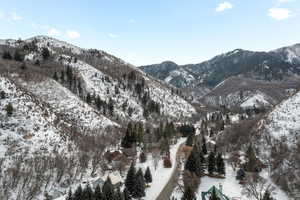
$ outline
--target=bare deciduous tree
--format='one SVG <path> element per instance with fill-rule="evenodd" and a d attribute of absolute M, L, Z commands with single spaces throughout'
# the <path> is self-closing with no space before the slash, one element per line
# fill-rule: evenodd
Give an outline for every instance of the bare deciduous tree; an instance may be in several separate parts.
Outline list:
<path fill-rule="evenodd" d="M 243 187 L 242 193 L 248 197 L 249 198 L 257 200 L 262 200 L 264 195 L 265 191 L 268 191 L 271 195 L 272 193 L 274 194 L 275 187 L 270 184 L 266 179 L 262 177 L 257 174 L 253 174 L 252 176 L 248 177 L 248 179 L 247 183 L 244 184 Z"/>

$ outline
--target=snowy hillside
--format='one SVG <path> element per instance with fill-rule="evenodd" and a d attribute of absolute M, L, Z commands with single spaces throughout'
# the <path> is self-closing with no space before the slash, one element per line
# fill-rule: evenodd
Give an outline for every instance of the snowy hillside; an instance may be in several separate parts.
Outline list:
<path fill-rule="evenodd" d="M 0 144 L 1 148 L 0 155 L 2 157 L 6 155 L 13 155 L 22 154 L 26 155 L 25 152 L 32 153 L 40 152 L 49 153 L 55 149 L 60 152 L 65 148 L 66 141 L 65 141 L 64 137 L 55 125 L 57 120 L 56 116 L 52 114 L 50 110 L 43 106 L 43 104 L 37 101 L 32 97 L 19 89 L 7 79 L 1 76 L 0 77 L 0 90 L 5 93 L 5 97 L 1 99 L 1 110 L 0 114 L 1 118 L 0 135 Z M 5 110 L 5 108 L 10 102 L 13 107 L 12 115 L 8 116 Z"/>
<path fill-rule="evenodd" d="M 243 108 L 253 108 L 254 106 L 258 107 L 265 106 L 269 106 L 277 102 L 270 97 L 265 94 L 264 94 L 258 90 L 259 91 L 243 91 L 242 93 L 239 91 L 231 93 L 227 95 L 214 96 L 209 94 L 203 98 L 203 102 L 210 105 L 225 105 L 229 107 L 239 106 Z"/>
<path fill-rule="evenodd" d="M 243 108 L 251 108 L 256 107 L 256 108 L 265 106 L 269 106 L 270 104 L 267 99 L 262 93 L 258 92 L 252 96 L 242 103 L 241 106 Z"/>
<path fill-rule="evenodd" d="M 280 104 L 277 106 L 275 108 L 268 116 L 266 120 L 266 129 L 271 135 L 277 139 L 279 139 L 282 137 L 287 137 L 290 142 L 291 145 L 292 144 L 297 140 L 300 129 L 300 123 L 299 125 L 300 117 L 300 91 L 293 96 Z"/>
<path fill-rule="evenodd" d="M 257 124 L 258 131 L 262 137 L 257 143 L 257 147 L 261 149 L 261 155 L 264 160 L 269 163 L 272 171 L 272 176 L 275 181 L 290 194 L 294 196 L 298 196 L 300 191 L 298 185 L 300 184 L 299 157 L 299 134 L 300 128 L 299 124 L 300 116 L 300 91 L 279 104 L 263 119 Z"/>
<path fill-rule="evenodd" d="M 70 122 L 74 123 L 75 126 L 80 128 L 89 134 L 89 130 L 102 130 L 109 126 L 119 126 L 114 122 L 113 122 L 99 113 L 89 105 L 81 100 L 71 92 L 67 89 L 52 79 L 44 78 L 46 79 L 42 81 L 22 82 L 23 86 L 30 90 L 34 94 L 45 102 L 46 102 L 57 112 L 69 119 Z"/>
<path fill-rule="evenodd" d="M 287 98 L 295 92 L 298 86 L 299 79 L 291 79 L 287 81 L 279 83 L 274 82 L 274 83 L 260 81 L 254 80 L 238 77 L 232 77 L 227 79 L 219 84 L 201 99 L 204 103 L 212 105 L 225 105 L 228 107 L 239 106 L 245 108 L 253 107 L 254 104 L 257 107 L 268 106 L 272 106 L 277 104 L 281 102 L 282 100 Z"/>
<path fill-rule="evenodd" d="M 128 87 L 127 83 L 122 78 L 124 74 L 135 72 L 137 77 L 141 77 L 145 80 L 145 92 L 149 92 L 149 99 L 160 105 L 160 113 L 167 116 L 174 117 L 180 116 L 189 117 L 196 111 L 190 104 L 180 97 L 170 91 L 170 88 L 165 85 L 164 84 L 146 76 L 143 72 L 131 65 L 126 63 L 120 59 L 99 50 L 91 50 L 83 49 L 59 40 L 45 36 L 38 36 L 22 41 L 8 42 L 11 40 L 7 40 L 5 43 L 12 47 L 18 47 L 27 48 L 30 50 L 26 52 L 25 59 L 33 63 L 37 60 L 43 60 L 42 54 L 43 48 L 48 48 L 51 54 L 51 60 L 62 66 L 61 68 L 71 67 L 76 77 L 80 81 L 83 88 L 83 95 L 91 94 L 92 95 L 99 96 L 103 101 L 108 102 L 112 99 L 114 103 L 114 110 L 116 114 L 113 120 L 117 118 L 135 120 L 135 121 L 144 120 L 145 105 L 142 104 L 141 99 L 133 90 L 132 86 Z M 59 74 L 61 70 L 56 67 Z M 52 77 L 53 73 L 48 75 Z M 124 105 L 126 105 L 126 109 L 124 109 Z M 36 45 L 37 49 L 33 46 Z M 76 63 L 74 60 L 76 57 Z"/>
<path fill-rule="evenodd" d="M 299 64 L 300 62 L 300 44 L 295 44 L 295 45 L 287 47 L 284 47 L 273 51 L 271 52 L 279 56 L 286 61 L 293 64 Z"/>

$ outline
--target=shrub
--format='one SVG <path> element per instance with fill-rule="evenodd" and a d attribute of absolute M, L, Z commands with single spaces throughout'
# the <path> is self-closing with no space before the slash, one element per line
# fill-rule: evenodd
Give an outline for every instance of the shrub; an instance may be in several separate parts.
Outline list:
<path fill-rule="evenodd" d="M 165 157 L 164 160 L 164 162 L 163 163 L 165 168 L 171 168 L 172 167 L 172 163 L 169 157 Z"/>
<path fill-rule="evenodd" d="M 147 158 L 145 153 L 143 151 L 140 155 L 140 162 L 142 163 L 146 162 Z"/>
<path fill-rule="evenodd" d="M 48 48 L 44 47 L 42 50 L 42 56 L 44 60 L 47 60 L 50 56 L 50 52 Z"/>
<path fill-rule="evenodd" d="M 13 112 L 13 107 L 11 103 L 7 104 L 9 105 L 6 105 L 5 111 L 6 110 L 8 116 L 11 116 Z"/>

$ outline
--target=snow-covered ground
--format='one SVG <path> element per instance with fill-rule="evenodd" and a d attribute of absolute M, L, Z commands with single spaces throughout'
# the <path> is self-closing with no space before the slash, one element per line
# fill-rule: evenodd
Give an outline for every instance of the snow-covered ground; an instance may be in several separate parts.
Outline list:
<path fill-rule="evenodd" d="M 49 153 L 56 149 L 63 150 L 66 146 L 65 140 L 63 143 L 63 138 L 60 130 L 55 127 L 54 124 L 56 117 L 51 111 L 39 103 L 29 95 L 18 88 L 6 78 L 0 76 L 0 90 L 5 92 L 5 98 L 0 100 L 1 109 L 0 114 L 1 123 L 0 130 L 0 158 L 6 155 L 12 155 L 21 154 L 25 152 L 33 153 L 38 152 Z M 11 103 L 13 107 L 13 112 L 12 116 L 8 117 L 4 108 L 9 104 L 7 103 Z"/>
<path fill-rule="evenodd" d="M 289 139 L 290 143 L 294 143 L 295 139 L 297 138 L 298 132 L 300 128 L 300 91 L 293 96 L 275 107 L 275 109 L 268 115 L 266 128 L 267 132 L 277 139 L 278 139 L 283 136 L 285 136 Z"/>
<path fill-rule="evenodd" d="M 57 82 L 52 79 L 45 77 L 45 80 L 41 81 L 29 82 L 22 82 L 23 87 L 25 87 L 31 91 L 34 94 L 50 105 L 56 112 L 61 113 L 83 130 L 96 130 L 96 129 L 100 130 L 105 128 L 109 126 L 118 126 L 117 124 L 99 113 L 88 104 L 84 102 L 76 96 L 70 91 Z"/>
<path fill-rule="evenodd" d="M 242 103 L 241 106 L 243 108 L 253 108 L 254 106 L 256 107 L 267 106 L 271 104 L 266 100 L 266 99 L 264 95 L 260 93 L 257 93 L 255 94 Z"/>
<path fill-rule="evenodd" d="M 170 149 L 170 153 L 172 164 L 172 168 L 164 168 L 163 164 L 163 160 L 160 160 L 158 164 L 156 171 L 155 169 L 153 159 L 151 156 L 148 156 L 147 162 L 143 163 L 138 163 L 136 167 L 138 168 L 141 167 L 145 173 L 146 168 L 149 166 L 150 170 L 151 170 L 153 182 L 151 183 L 151 187 L 147 188 L 146 191 L 146 195 L 145 200 L 155 200 L 169 180 L 171 176 L 175 169 L 176 155 L 176 154 L 179 149 L 179 147 L 187 140 L 184 138 L 182 138 L 178 140 L 177 144 L 173 145 Z"/>
<path fill-rule="evenodd" d="M 211 178 L 207 176 L 201 178 L 201 182 L 197 192 L 196 194 L 197 200 L 202 200 L 201 197 L 201 193 L 203 192 L 207 192 L 212 186 L 216 186 L 218 189 L 220 185 L 222 186 L 222 190 L 225 195 L 232 199 L 245 200 L 253 200 L 251 199 L 250 199 L 246 196 L 242 194 L 242 185 L 239 184 L 235 177 L 236 177 L 236 171 L 234 171 L 232 167 L 227 163 L 226 164 L 226 178 L 224 179 Z M 273 196 L 274 197 L 279 200 L 289 200 L 288 196 L 281 190 L 272 183 L 268 174 L 266 170 L 265 170 L 259 174 L 276 188 L 275 192 Z M 177 199 L 181 199 L 183 193 L 177 190 L 173 192 L 173 196 L 177 198 Z"/>

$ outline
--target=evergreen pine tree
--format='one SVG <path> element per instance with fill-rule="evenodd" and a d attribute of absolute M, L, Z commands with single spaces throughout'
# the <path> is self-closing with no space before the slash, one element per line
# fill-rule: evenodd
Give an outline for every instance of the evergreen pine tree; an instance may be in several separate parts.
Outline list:
<path fill-rule="evenodd" d="M 137 132 L 137 141 L 138 145 L 141 145 L 143 143 L 144 131 L 143 124 L 142 123 L 138 123 Z"/>
<path fill-rule="evenodd" d="M 203 165 L 206 161 L 205 158 L 203 154 L 203 151 L 200 151 L 199 153 L 200 161 Z"/>
<path fill-rule="evenodd" d="M 273 198 L 272 198 L 270 193 L 267 189 L 265 192 L 262 200 L 273 200 Z"/>
<path fill-rule="evenodd" d="M 255 172 L 257 160 L 256 156 L 251 144 L 250 144 L 246 152 L 246 164 L 245 168 L 247 168 L 244 170 L 251 172 Z"/>
<path fill-rule="evenodd" d="M 121 193 L 120 188 L 121 187 L 117 187 L 117 190 L 115 194 L 114 200 L 124 200 L 124 195 Z"/>
<path fill-rule="evenodd" d="M 219 153 L 217 156 L 216 160 L 216 164 L 217 172 L 222 175 L 225 175 L 225 164 L 221 154 Z"/>
<path fill-rule="evenodd" d="M 4 91 L 1 91 L 0 94 L 0 99 L 5 99 L 6 97 L 6 95 Z"/>
<path fill-rule="evenodd" d="M 191 187 L 189 187 L 189 186 L 185 188 L 184 193 L 184 194 L 181 200 L 196 200 L 194 192 Z"/>
<path fill-rule="evenodd" d="M 114 100 L 113 102 L 112 98 L 110 98 L 108 104 L 108 108 L 111 116 L 113 116 L 114 112 Z"/>
<path fill-rule="evenodd" d="M 81 185 L 79 185 L 75 191 L 74 194 L 73 199 L 76 200 L 84 200 L 83 197 L 83 193 Z"/>
<path fill-rule="evenodd" d="M 55 70 L 53 77 L 54 80 L 58 81 L 58 76 L 56 71 Z"/>
<path fill-rule="evenodd" d="M 50 56 L 50 52 L 48 48 L 44 47 L 42 50 L 42 56 L 44 60 L 47 60 Z"/>
<path fill-rule="evenodd" d="M 65 73 L 63 69 L 61 72 L 61 78 L 60 78 L 63 84 L 65 81 Z"/>
<path fill-rule="evenodd" d="M 152 175 L 149 167 L 147 167 L 144 178 L 145 178 L 145 182 L 148 184 L 152 182 Z"/>
<path fill-rule="evenodd" d="M 20 62 L 22 62 L 24 60 L 24 56 L 18 51 L 20 50 L 16 50 L 14 56 L 14 60 Z"/>
<path fill-rule="evenodd" d="M 131 148 L 132 146 L 136 141 L 136 135 L 131 122 L 129 122 L 126 130 L 125 135 L 121 142 L 121 146 L 124 148 Z"/>
<path fill-rule="evenodd" d="M 2 58 L 5 59 L 11 60 L 12 58 L 11 54 L 7 51 L 6 50 L 3 54 Z"/>
<path fill-rule="evenodd" d="M 210 152 L 208 159 L 208 170 L 209 174 L 213 174 L 216 170 L 215 164 L 216 166 L 215 160 L 215 156 L 214 152 Z"/>
<path fill-rule="evenodd" d="M 11 103 L 7 104 L 5 108 L 7 115 L 7 116 L 11 116 L 13 113 L 14 108 L 13 107 Z"/>
<path fill-rule="evenodd" d="M 125 189 L 123 190 L 124 200 L 132 200 L 131 196 L 130 196 L 129 192 L 125 186 Z"/>
<path fill-rule="evenodd" d="M 25 70 L 27 67 L 26 63 L 24 62 L 23 61 L 20 67 L 22 70 Z"/>
<path fill-rule="evenodd" d="M 218 198 L 216 192 L 215 188 L 214 186 L 209 200 L 220 200 L 220 198 Z"/>
<path fill-rule="evenodd" d="M 214 154 L 217 155 L 217 145 L 215 143 L 214 148 Z"/>
<path fill-rule="evenodd" d="M 146 154 L 143 152 L 141 152 L 140 157 L 140 161 L 141 163 L 145 163 L 147 159 Z"/>
<path fill-rule="evenodd" d="M 104 200 L 104 198 L 100 187 L 99 184 L 98 184 L 95 189 L 94 194 L 94 200 Z"/>
<path fill-rule="evenodd" d="M 51 200 L 52 199 L 50 195 L 49 195 L 47 191 L 44 193 L 44 200 Z"/>
<path fill-rule="evenodd" d="M 205 156 L 208 152 L 207 153 L 206 140 L 204 136 L 202 138 L 202 151 Z"/>
<path fill-rule="evenodd" d="M 136 177 L 134 190 L 132 194 L 132 196 L 136 198 L 140 198 L 145 196 L 145 185 L 144 176 L 142 171 L 141 168 L 140 168 L 136 174 Z"/>
<path fill-rule="evenodd" d="M 105 181 L 103 186 L 102 189 L 104 200 L 110 200 L 114 199 L 115 193 L 114 195 L 114 190 L 110 177 L 108 176 L 106 181 Z"/>
<path fill-rule="evenodd" d="M 199 176 L 201 174 L 202 170 L 202 164 L 200 160 L 200 154 L 197 149 L 198 148 L 194 146 L 192 151 L 189 156 L 185 165 L 185 170 L 187 170 L 191 172 L 193 172 L 197 175 Z"/>
<path fill-rule="evenodd" d="M 91 97 L 90 93 L 87 93 L 86 100 L 86 101 L 89 105 L 91 102 Z"/>
<path fill-rule="evenodd" d="M 193 139 L 194 138 L 193 135 L 189 135 L 187 138 L 186 142 L 186 146 L 188 146 L 192 147 L 194 142 Z"/>
<path fill-rule="evenodd" d="M 133 161 L 128 171 L 125 182 L 125 186 L 129 193 L 130 194 L 132 195 L 134 192 L 136 184 L 136 171 L 135 166 Z"/>
<path fill-rule="evenodd" d="M 40 60 L 36 59 L 38 60 L 35 60 L 34 65 L 35 65 L 39 66 L 40 64 Z"/>
<path fill-rule="evenodd" d="M 68 194 L 65 200 L 73 200 L 72 192 L 71 187 L 68 192 Z"/>
<path fill-rule="evenodd" d="M 84 200 L 93 200 L 93 192 L 91 188 L 89 183 L 88 183 L 83 190 L 83 195 L 82 195 Z"/>

